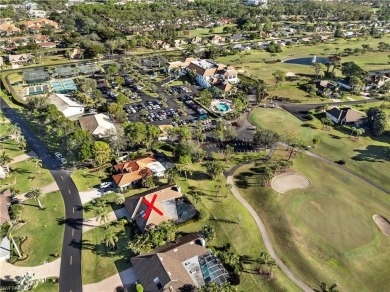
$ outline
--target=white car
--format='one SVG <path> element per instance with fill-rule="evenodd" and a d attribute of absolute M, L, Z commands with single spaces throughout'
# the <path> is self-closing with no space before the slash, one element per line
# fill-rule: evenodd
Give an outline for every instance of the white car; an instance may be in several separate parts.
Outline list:
<path fill-rule="evenodd" d="M 62 154 L 60 152 L 56 152 L 55 155 L 58 159 L 61 159 L 62 158 Z"/>
<path fill-rule="evenodd" d="M 64 158 L 59 159 L 61 160 L 62 164 L 66 164 L 67 162 L 68 161 Z"/>
<path fill-rule="evenodd" d="M 104 183 L 100 184 L 100 188 L 103 189 L 111 186 L 113 184 L 110 182 L 102 182 Z"/>

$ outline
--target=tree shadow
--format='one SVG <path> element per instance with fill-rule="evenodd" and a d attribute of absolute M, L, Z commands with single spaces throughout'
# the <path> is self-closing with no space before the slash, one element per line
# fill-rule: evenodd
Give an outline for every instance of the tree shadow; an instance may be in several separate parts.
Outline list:
<path fill-rule="evenodd" d="M 301 125 L 303 127 L 314 129 L 319 129 L 314 125 L 309 123 L 306 123 Z"/>
<path fill-rule="evenodd" d="M 61 218 L 57 218 L 57 223 L 58 225 L 62 225 L 66 224 L 68 226 L 78 230 L 82 230 L 82 226 L 85 225 L 82 218 L 66 218 L 68 219 Z"/>
<path fill-rule="evenodd" d="M 390 161 L 390 147 L 388 146 L 370 145 L 365 149 L 355 149 L 354 152 L 358 153 L 353 157 L 350 159 L 357 161 L 381 162 L 383 162 Z"/>
<path fill-rule="evenodd" d="M 209 178 L 208 174 L 205 173 L 201 171 L 193 171 L 192 173 L 187 175 L 189 179 L 195 180 L 198 181 L 202 180 L 209 179 Z"/>
<path fill-rule="evenodd" d="M 337 135 L 331 134 L 328 135 L 333 139 L 336 139 L 339 140 L 343 138 Z"/>

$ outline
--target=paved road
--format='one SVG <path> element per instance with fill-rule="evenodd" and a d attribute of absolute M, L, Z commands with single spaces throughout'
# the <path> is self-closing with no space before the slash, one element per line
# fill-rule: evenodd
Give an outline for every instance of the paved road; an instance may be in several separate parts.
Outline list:
<path fill-rule="evenodd" d="M 24 137 L 29 145 L 32 149 L 42 161 L 45 168 L 49 169 L 56 182 L 63 197 L 66 213 L 66 218 L 62 224 L 66 224 L 65 228 L 62 252 L 60 274 L 60 291 L 68 291 L 77 292 L 82 291 L 81 270 L 81 253 L 82 231 L 81 225 L 83 220 L 82 206 L 78 191 L 70 177 L 70 173 L 65 170 L 61 169 L 61 164 L 47 148 L 43 142 L 34 134 L 18 115 L 18 113 L 13 109 L 0 97 L 0 107 L 4 114 L 13 124 L 17 124 L 21 129 Z"/>
<path fill-rule="evenodd" d="M 233 174 L 239 167 L 246 163 L 242 163 L 235 166 L 227 173 L 225 175 L 227 178 L 227 182 L 232 185 L 232 190 L 231 188 L 233 194 L 240 202 L 250 213 L 254 219 L 258 227 L 262 237 L 264 243 L 267 250 L 270 255 L 275 261 L 284 274 L 301 289 L 304 291 L 314 291 L 298 278 L 282 261 L 277 255 L 274 250 L 266 228 L 263 222 L 259 216 L 256 212 L 241 195 L 238 190 L 235 186 L 233 179 Z"/>

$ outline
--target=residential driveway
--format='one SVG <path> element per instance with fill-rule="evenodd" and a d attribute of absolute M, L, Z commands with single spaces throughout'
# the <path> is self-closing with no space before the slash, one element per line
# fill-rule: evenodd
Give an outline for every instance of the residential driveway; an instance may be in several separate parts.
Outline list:
<path fill-rule="evenodd" d="M 120 219 L 124 217 L 126 217 L 129 219 L 130 219 L 125 207 L 118 209 L 109 213 L 108 214 L 108 219 L 107 221 L 109 222 Z M 82 231 L 83 233 L 100 226 L 100 221 L 95 219 L 97 218 L 95 217 L 96 218 L 84 219 L 83 222 L 83 226 Z"/>
<path fill-rule="evenodd" d="M 79 192 L 80 198 L 83 205 L 88 202 L 92 200 L 96 199 L 104 195 L 105 193 L 100 189 L 94 188 L 88 191 Z"/>
<path fill-rule="evenodd" d="M 11 163 L 9 164 L 17 163 L 22 161 L 27 160 L 33 157 L 37 157 L 37 156 L 34 151 L 28 151 L 30 152 L 14 157 Z"/>
<path fill-rule="evenodd" d="M 3 279 L 14 279 L 22 276 L 28 272 L 35 274 L 35 279 L 41 279 L 49 277 L 59 277 L 60 273 L 60 266 L 61 260 L 60 258 L 52 262 L 33 267 L 22 267 L 13 265 L 6 262 L 0 262 L 0 277 Z"/>
<path fill-rule="evenodd" d="M 83 291 L 86 292 L 101 292 L 114 291 L 118 287 L 128 286 L 134 283 L 137 279 L 134 272 L 133 268 L 129 268 L 102 281 L 97 283 L 85 285 L 83 285 Z"/>
<path fill-rule="evenodd" d="M 42 192 L 45 194 L 53 192 L 59 190 L 59 188 L 56 182 L 54 182 L 46 186 L 41 188 Z M 17 196 L 16 196 L 19 201 L 23 201 L 22 202 L 27 199 L 28 199 L 26 195 L 29 193 L 24 193 Z"/>

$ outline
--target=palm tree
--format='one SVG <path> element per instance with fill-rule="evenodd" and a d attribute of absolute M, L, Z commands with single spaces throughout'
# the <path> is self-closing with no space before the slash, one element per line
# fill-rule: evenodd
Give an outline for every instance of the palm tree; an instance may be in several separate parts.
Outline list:
<path fill-rule="evenodd" d="M 227 191 L 232 189 L 232 184 L 227 183 L 223 186 L 226 188 L 227 192 L 225 197 L 227 197 L 228 193 L 229 192 Z"/>
<path fill-rule="evenodd" d="M 351 127 L 351 132 L 350 137 L 351 139 L 353 135 L 357 130 L 357 128 L 355 127 Z"/>
<path fill-rule="evenodd" d="M 177 169 L 175 168 L 169 168 L 166 173 L 167 177 L 168 183 L 171 184 L 175 183 L 178 178 L 179 175 Z"/>
<path fill-rule="evenodd" d="M 336 290 L 337 285 L 338 284 L 334 283 L 330 286 L 328 288 L 328 285 L 324 282 L 319 282 L 318 284 L 320 288 L 321 289 L 314 289 L 315 292 L 338 292 L 337 288 Z"/>
<path fill-rule="evenodd" d="M 22 257 L 21 253 L 14 239 L 12 234 L 14 226 L 12 225 L 11 221 L 6 222 L 8 223 L 2 225 L 2 227 L 0 237 L 2 238 L 7 237 L 12 243 L 20 259 Z"/>
<path fill-rule="evenodd" d="M 38 170 L 38 173 L 41 174 L 41 169 L 43 165 L 42 162 L 42 160 L 38 158 L 34 158 L 33 161 L 35 170 Z"/>
<path fill-rule="evenodd" d="M 21 128 L 14 124 L 11 124 L 9 128 L 9 130 L 11 134 L 12 137 L 18 142 L 20 138 L 21 134 Z"/>
<path fill-rule="evenodd" d="M 142 185 L 147 188 L 154 188 L 155 186 L 154 177 L 150 175 L 147 176 L 142 179 Z"/>
<path fill-rule="evenodd" d="M 123 194 L 118 193 L 118 194 L 115 195 L 114 202 L 118 205 L 123 205 L 125 201 L 125 198 Z"/>
<path fill-rule="evenodd" d="M 23 291 L 30 290 L 36 287 L 37 283 L 37 282 L 34 278 L 35 275 L 36 274 L 27 272 L 27 273 L 22 276 L 23 277 L 18 278 L 17 284 L 16 289 L 17 287 L 17 291 Z"/>
<path fill-rule="evenodd" d="M 365 130 L 363 128 L 359 128 L 359 130 L 358 128 L 356 134 L 357 132 L 357 138 L 358 140 L 361 134 L 362 136 L 365 132 Z"/>
<path fill-rule="evenodd" d="M 4 150 L 0 156 L 0 164 L 1 166 L 5 166 L 6 167 L 11 161 L 12 163 L 12 159 L 9 155 L 8 156 Z"/>
<path fill-rule="evenodd" d="M 24 151 L 27 146 L 27 143 L 24 137 L 22 135 L 19 140 L 19 147 Z"/>
<path fill-rule="evenodd" d="M 105 244 L 113 250 L 117 249 L 116 248 L 116 245 L 119 239 L 117 238 L 119 237 L 112 233 L 108 233 L 110 234 L 107 234 L 104 240 Z"/>
<path fill-rule="evenodd" d="M 33 188 L 29 190 L 28 197 L 32 198 L 32 199 L 37 201 L 40 209 L 43 209 L 43 205 L 42 205 L 40 200 L 43 198 L 43 193 L 41 189 L 39 188 Z"/>
<path fill-rule="evenodd" d="M 96 221 L 99 221 L 99 223 L 101 226 L 103 222 L 106 229 L 108 228 L 108 215 L 106 209 L 102 207 L 99 207 L 98 211 L 97 209 L 97 214 Z"/>

